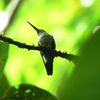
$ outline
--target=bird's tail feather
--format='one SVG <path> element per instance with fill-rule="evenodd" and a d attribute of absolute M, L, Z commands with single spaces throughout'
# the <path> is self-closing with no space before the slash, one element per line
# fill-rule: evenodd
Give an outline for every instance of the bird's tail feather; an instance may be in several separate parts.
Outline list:
<path fill-rule="evenodd" d="M 46 69 L 46 71 L 48 75 L 52 75 L 53 73 L 53 57 L 52 57 L 47 54 L 46 56 L 46 54 L 44 55 L 41 51 L 41 55 Z"/>

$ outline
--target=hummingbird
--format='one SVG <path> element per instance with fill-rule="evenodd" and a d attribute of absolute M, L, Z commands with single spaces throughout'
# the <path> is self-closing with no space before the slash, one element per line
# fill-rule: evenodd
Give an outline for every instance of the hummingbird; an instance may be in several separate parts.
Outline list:
<path fill-rule="evenodd" d="M 38 43 L 38 45 L 44 47 L 49 48 L 53 50 L 55 50 L 56 46 L 55 41 L 52 35 L 50 35 L 44 30 L 38 28 L 33 25 L 29 22 L 27 21 L 36 31 L 39 38 Z M 41 51 L 40 52 L 40 53 L 42 57 L 42 59 L 44 63 L 44 65 L 46 69 L 46 71 L 48 75 L 52 75 L 53 73 L 53 62 L 54 56 L 53 58 L 52 54 Z"/>

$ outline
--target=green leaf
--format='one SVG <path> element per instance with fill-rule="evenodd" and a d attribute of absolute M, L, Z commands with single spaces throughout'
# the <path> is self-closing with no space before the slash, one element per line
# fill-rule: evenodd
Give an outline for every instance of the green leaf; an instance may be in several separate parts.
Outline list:
<path fill-rule="evenodd" d="M 13 100 L 57 100 L 56 97 L 55 97 L 48 92 L 35 86 L 27 84 L 22 84 L 19 86 L 20 87 L 16 89 L 15 87 L 11 87 L 8 91 L 6 95 L 0 99 Z"/>
<path fill-rule="evenodd" d="M 0 97 L 5 94 L 5 93 L 9 87 L 8 81 L 5 76 L 4 73 L 0 79 Z"/>
<path fill-rule="evenodd" d="M 8 56 L 9 44 L 8 44 L 4 42 L 1 42 L 0 40 L 0 78 L 3 72 L 4 68 L 4 67 L 6 63 Z"/>
<path fill-rule="evenodd" d="M 87 42 L 84 47 L 81 54 L 79 62 L 76 67 L 75 70 L 74 70 L 72 75 L 68 81 L 68 79 L 63 80 L 64 86 L 61 86 L 61 89 L 59 94 L 61 99 L 62 100 L 100 100 L 100 26 L 98 29 Z"/>
<path fill-rule="evenodd" d="M 3 93 L 4 95 L 4 93 L 9 85 L 8 84 L 7 80 L 6 79 L 6 78 L 3 73 L 5 66 L 8 56 L 9 45 L 7 43 L 3 42 L 0 41 L 0 97 Z"/>

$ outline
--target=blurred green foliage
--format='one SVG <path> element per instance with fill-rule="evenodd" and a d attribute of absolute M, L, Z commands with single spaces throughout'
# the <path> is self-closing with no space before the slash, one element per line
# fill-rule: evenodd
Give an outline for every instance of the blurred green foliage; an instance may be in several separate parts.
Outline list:
<path fill-rule="evenodd" d="M 38 37 L 36 33 L 27 23 L 27 21 L 29 21 L 34 25 L 39 28 L 46 30 L 48 33 L 53 35 L 56 42 L 57 50 L 66 51 L 69 53 L 77 54 L 78 50 L 91 35 L 91 31 L 100 20 L 100 11 L 99 0 L 66 0 L 37 0 L 22 0 L 19 5 L 17 9 L 16 9 L 8 29 L 6 31 L 6 36 L 10 37 L 15 40 L 28 44 L 32 45 L 33 44 L 37 45 L 38 43 Z M 61 84 L 62 79 L 68 79 L 71 75 L 75 67 L 73 63 L 61 58 L 55 58 L 54 63 L 54 71 L 53 76 L 47 76 L 40 53 L 36 51 L 30 51 L 18 48 L 18 47 L 11 45 L 10 44 L 9 51 L 9 57 L 6 63 L 5 70 L 5 74 L 8 80 L 9 84 L 15 86 L 22 83 L 28 83 L 33 84 L 46 90 L 47 90 L 53 94 L 56 95 L 60 84 Z M 0 9 L 4 10 L 7 4 L 8 4 L 8 0 L 6 4 L 6 0 L 0 0 Z"/>
<path fill-rule="evenodd" d="M 75 70 L 74 70 L 72 75 L 69 79 L 69 80 L 65 78 L 62 81 L 61 87 L 58 89 L 60 89 L 59 92 L 59 96 L 61 100 L 66 100 L 66 97 L 69 100 L 100 100 L 100 77 L 99 79 L 100 75 L 100 47 L 99 42 L 100 44 L 100 25 L 99 28 L 95 33 L 95 34 L 92 35 L 91 38 L 90 37 L 84 46 L 84 50 L 83 48 L 82 51 L 79 61 L 79 62 L 76 66 Z"/>

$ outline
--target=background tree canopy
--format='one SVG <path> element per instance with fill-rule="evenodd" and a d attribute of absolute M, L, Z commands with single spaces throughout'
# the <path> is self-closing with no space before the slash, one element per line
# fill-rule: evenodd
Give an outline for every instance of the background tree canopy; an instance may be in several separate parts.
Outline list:
<path fill-rule="evenodd" d="M 99 0 L 52 0 L 0 0 L 0 33 L 17 41 L 31 45 L 38 45 L 38 37 L 35 30 L 26 22 L 28 21 L 32 23 L 32 24 L 41 29 L 43 29 L 53 36 L 56 42 L 56 50 L 66 51 L 71 54 L 80 55 L 80 60 L 76 65 L 69 61 L 65 59 L 59 58 L 59 57 L 54 59 L 53 68 L 53 76 L 48 76 L 44 67 L 42 59 L 39 52 L 37 51 L 22 49 L 4 42 L 0 41 L 0 76 L 1 80 L 0 87 L 0 96 L 7 87 L 14 86 L 25 83 L 34 85 L 45 90 L 49 92 L 55 96 L 60 98 L 62 100 L 68 98 L 68 100 L 100 100 L 100 91 L 98 83 L 100 83 L 99 75 L 99 71 L 100 71 L 98 67 L 100 67 L 99 56 L 100 56 L 99 51 L 95 51 L 100 49 L 99 44 L 100 41 L 99 36 L 100 30 L 93 32 L 95 27 L 100 25 L 100 9 Z M 98 70 L 94 70 L 95 67 Z M 91 83 L 91 85 L 88 89 L 88 87 Z M 91 99 L 90 97 L 91 94 Z"/>

